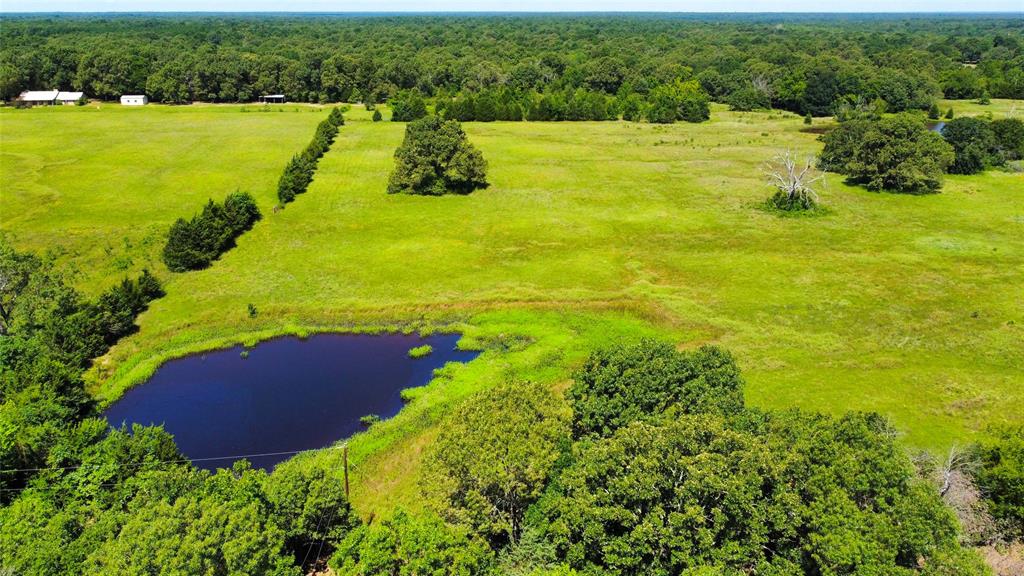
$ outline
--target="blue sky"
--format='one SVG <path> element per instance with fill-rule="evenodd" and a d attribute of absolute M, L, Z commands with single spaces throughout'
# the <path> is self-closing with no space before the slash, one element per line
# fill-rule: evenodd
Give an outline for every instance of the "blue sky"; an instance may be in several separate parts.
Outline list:
<path fill-rule="evenodd" d="M 722 12 L 951 12 L 975 11 L 1024 12 L 1024 0 L 734 0 L 730 1 L 712 0 L 562 0 L 558 1 L 530 0 L 393 0 L 386 2 L 375 0 L 292 0 L 285 2 L 278 0 L 0 0 L 0 11 L 7 12 L 65 11 L 69 12 L 146 11 L 207 11 L 230 12 L 288 11 L 337 12 L 368 11 L 617 11 Z"/>

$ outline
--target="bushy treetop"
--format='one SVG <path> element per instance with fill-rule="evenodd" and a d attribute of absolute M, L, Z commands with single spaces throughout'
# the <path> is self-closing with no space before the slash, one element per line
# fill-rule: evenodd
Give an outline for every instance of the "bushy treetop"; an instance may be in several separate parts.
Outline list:
<path fill-rule="evenodd" d="M 649 339 L 634 345 L 609 347 L 593 353 L 577 373 L 568 394 L 573 406 L 573 436 L 608 435 L 630 422 L 658 416 L 670 406 L 678 404 L 687 412 L 735 413 L 743 408 L 743 383 L 732 357 L 726 351 L 713 347 L 704 347 L 692 352 L 679 352 L 670 344 Z"/>
<path fill-rule="evenodd" d="M 876 120 L 854 120 L 843 123 L 823 138 L 825 145 L 820 157 L 821 167 L 846 175 L 849 182 L 863 185 L 870 190 L 882 190 L 915 194 L 935 192 L 941 187 L 943 175 L 954 159 L 953 149 L 940 135 L 927 129 L 921 119 L 913 114 L 903 113 Z"/>
<path fill-rule="evenodd" d="M 427 195 L 466 194 L 488 185 L 485 176 L 487 165 L 482 155 L 469 141 L 459 122 L 454 120 L 445 120 L 433 115 L 409 123 L 406 128 L 405 137 L 401 146 L 395 152 L 396 166 L 389 180 L 387 193 L 403 193 Z"/>
<path fill-rule="evenodd" d="M 942 137 L 951 145 L 954 152 L 954 159 L 949 168 L 950 172 L 956 174 L 972 174 L 981 172 L 988 166 L 1000 163 L 1002 159 L 997 152 L 995 135 L 989 123 L 984 120 L 973 117 L 961 117 L 949 121 L 942 129 Z"/>

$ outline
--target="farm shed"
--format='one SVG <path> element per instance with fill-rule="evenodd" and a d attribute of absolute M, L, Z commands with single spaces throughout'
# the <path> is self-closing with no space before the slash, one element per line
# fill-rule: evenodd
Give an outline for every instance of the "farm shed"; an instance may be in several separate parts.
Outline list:
<path fill-rule="evenodd" d="M 285 95 L 281 94 L 275 94 L 271 95 L 263 95 L 259 97 L 259 102 L 264 103 L 285 103 Z"/>
<path fill-rule="evenodd" d="M 148 97 L 145 95 L 122 95 L 120 98 L 121 105 L 134 106 L 140 106 L 148 104 Z"/>

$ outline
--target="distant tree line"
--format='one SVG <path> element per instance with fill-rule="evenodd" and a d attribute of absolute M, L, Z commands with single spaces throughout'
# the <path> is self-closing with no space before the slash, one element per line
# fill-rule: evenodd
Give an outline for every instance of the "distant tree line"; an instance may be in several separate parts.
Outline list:
<path fill-rule="evenodd" d="M 327 118 L 318 125 L 313 138 L 304 150 L 290 160 L 278 182 L 278 199 L 282 205 L 292 201 L 297 195 L 305 192 L 311 182 L 316 170 L 319 160 L 329 149 L 337 135 L 340 126 L 344 125 L 344 118 L 339 108 L 333 108 Z"/>
<path fill-rule="evenodd" d="M 579 90 L 615 99 L 605 112 L 626 114 L 629 98 L 648 100 L 658 87 L 695 80 L 710 98 L 741 110 L 772 107 L 815 116 L 831 115 L 843 100 L 884 101 L 889 111 L 927 110 L 937 98 L 1024 98 L 1024 35 L 1016 18 L 996 16 L 890 17 L 755 16 L 378 16 L 330 17 L 4 16 L 0 33 L 0 97 L 10 99 L 26 88 L 77 88 L 94 98 L 115 99 L 122 94 L 145 92 L 156 102 L 252 102 L 261 94 L 282 93 L 291 101 L 384 103 L 405 90 L 417 89 L 424 97 L 442 101 L 509 92 L 514 98 L 499 97 L 510 120 L 518 114 L 509 102 L 516 99 L 523 118 L 529 115 L 528 99 L 574 100 Z M 565 111 L 567 117 L 600 116 L 592 105 L 589 112 Z M 487 119 L 493 114 L 486 100 L 478 116 Z M 504 115 L 496 104 L 494 118 Z"/>

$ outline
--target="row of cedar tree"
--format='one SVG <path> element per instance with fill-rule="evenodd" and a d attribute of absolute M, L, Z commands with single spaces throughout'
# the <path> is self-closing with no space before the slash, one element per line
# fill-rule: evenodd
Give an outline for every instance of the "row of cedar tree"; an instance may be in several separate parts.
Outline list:
<path fill-rule="evenodd" d="M 622 98 L 609 96 L 601 92 L 580 88 L 569 91 L 554 91 L 543 94 L 520 94 L 508 89 L 483 91 L 436 99 L 436 113 L 461 122 L 472 121 L 486 122 L 497 121 L 606 121 L 611 120 L 646 121 L 654 123 L 672 123 L 678 120 L 700 122 L 710 118 L 710 97 L 696 80 L 684 81 L 677 79 L 655 88 L 645 95 L 632 93 Z M 426 99 L 417 89 L 399 91 L 387 101 L 392 109 L 392 121 L 409 121 L 427 115 Z"/>
<path fill-rule="evenodd" d="M 170 270 L 178 272 L 205 268 L 234 245 L 236 238 L 249 229 L 262 217 L 253 197 L 248 192 L 235 192 L 228 195 L 221 205 L 210 199 L 201 212 L 188 220 L 181 218 L 172 225 L 163 252 L 163 259 Z M 334 108 L 325 120 L 318 125 L 313 139 L 303 151 L 292 158 L 286 167 L 278 183 L 278 197 L 282 204 L 292 201 L 296 195 L 305 192 L 313 177 L 319 160 L 332 144 L 344 120 L 340 109 Z"/>

